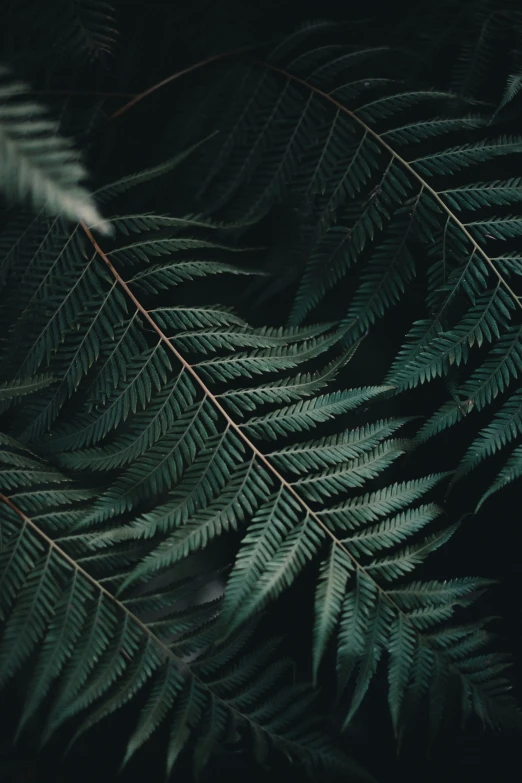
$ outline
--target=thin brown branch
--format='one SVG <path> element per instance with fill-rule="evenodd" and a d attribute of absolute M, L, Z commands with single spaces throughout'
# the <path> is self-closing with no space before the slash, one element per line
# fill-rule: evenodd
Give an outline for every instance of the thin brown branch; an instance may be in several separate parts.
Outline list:
<path fill-rule="evenodd" d="M 239 48 L 215 55 L 211 56 L 173 74 L 158 82 L 137 95 L 136 95 L 127 103 L 114 112 L 108 119 L 113 120 L 119 117 L 145 98 L 167 85 L 180 78 L 211 63 L 236 56 L 260 48 L 268 43 L 266 41 L 260 43 L 248 45 Z"/>

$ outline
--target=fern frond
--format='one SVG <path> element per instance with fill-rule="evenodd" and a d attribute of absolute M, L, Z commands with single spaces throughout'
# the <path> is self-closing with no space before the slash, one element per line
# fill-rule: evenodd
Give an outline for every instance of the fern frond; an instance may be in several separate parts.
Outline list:
<path fill-rule="evenodd" d="M 0 401 L 12 400 L 32 393 L 48 386 L 53 382 L 53 376 L 43 374 L 42 375 L 24 379 L 20 379 L 10 382 L 4 382 L 0 383 Z"/>
<path fill-rule="evenodd" d="M 232 529 L 244 535 L 229 580 L 216 631 L 223 643 L 290 586 L 308 565 L 322 569 L 316 601 L 326 616 L 316 618 L 314 668 L 316 677 L 326 647 L 337 633 L 340 693 L 358 669 L 349 715 L 353 714 L 368 688 L 380 655 L 388 649 L 394 720 L 400 720 L 405 678 L 412 676 L 416 651 L 427 644 L 425 631 L 387 593 L 451 535 L 455 526 L 423 532 L 439 514 L 435 504 L 413 505 L 444 476 L 432 476 L 375 490 L 370 484 L 409 447 L 408 441 L 391 437 L 408 419 L 384 419 L 351 429 L 344 423 L 353 410 L 394 389 L 387 385 L 330 391 L 327 385 L 353 356 L 357 344 L 341 345 L 347 331 L 328 324 L 310 327 L 255 328 L 225 308 L 178 303 L 183 278 L 161 278 L 162 284 L 145 289 L 135 281 L 152 269 L 158 276 L 199 256 L 209 272 L 228 272 L 224 247 L 201 238 L 189 220 L 187 241 L 179 229 L 132 216 L 133 242 L 129 245 L 125 218 L 114 223 L 121 236 L 105 251 L 83 223 L 67 234 L 63 223 L 48 224 L 27 272 L 28 290 L 15 297 L 2 317 L 8 336 L 2 370 L 8 379 L 50 371 L 58 383 L 32 394 L 30 403 L 9 419 L 10 431 L 58 466 L 46 471 L 40 464 L 10 465 L 2 473 L 19 498 L 27 488 L 32 509 L 49 486 L 63 482 L 62 468 L 88 487 L 96 480 L 96 497 L 81 499 L 78 509 L 67 509 L 68 482 L 52 502 L 63 505 L 52 524 L 53 510 L 44 512 L 40 521 L 69 542 L 71 557 L 80 556 L 90 574 L 111 567 L 104 588 L 122 604 L 137 588 Z M 163 694 L 170 706 L 184 685 L 151 642 L 138 639 L 128 618 L 101 653 L 100 672 L 87 681 L 85 695 L 65 709 L 64 718 L 103 696 L 101 707 L 88 720 L 92 722 L 120 706 L 156 672 L 151 705 Z M 51 546 L 27 590 L 30 596 L 49 583 L 49 596 L 38 610 L 43 634 L 46 615 L 58 599 L 59 569 Z M 491 324 L 475 316 L 463 331 L 463 342 L 490 339 Z M 179 644 L 188 655 L 211 642 L 207 625 Z M 203 733 L 211 746 L 214 729 L 220 738 L 225 713 L 220 705 L 215 718 L 205 712 Z M 481 682 L 473 685 L 477 703 L 487 703 L 480 687 L 489 687 L 495 674 L 484 661 Z M 395 673 L 396 660 L 405 622 L 408 629 L 404 671 Z M 310 439 L 314 427 L 327 421 L 333 429 L 342 420 L 342 431 Z M 433 665 L 445 672 L 449 658 L 433 646 Z M 128 669 L 118 652 L 121 646 L 132 660 Z M 451 606 L 439 611 L 441 623 L 451 616 Z M 166 262 L 150 266 L 150 259 L 167 254 Z M 10 274 L 15 276 L 23 260 L 15 258 Z M 120 687 L 115 684 L 122 666 L 127 672 Z M 116 573 L 121 550 L 125 569 Z M 179 626 L 165 624 L 161 632 L 169 633 Z M 22 646 L 30 652 L 30 636 Z M 503 298 L 494 304 L 502 312 Z M 422 679 L 419 696 L 426 694 Z"/>
<path fill-rule="evenodd" d="M 276 645 L 268 641 L 245 654 L 242 650 L 254 629 L 248 626 L 225 645 L 217 641 L 214 629 L 219 613 L 219 600 L 190 611 L 180 609 L 176 587 L 169 590 L 168 614 L 161 619 L 152 619 L 149 605 L 157 606 L 154 595 L 148 594 L 149 608 L 136 600 L 120 601 L 103 585 L 103 578 L 91 576 L 92 565 L 85 562 L 88 541 L 81 535 L 57 535 L 51 519 L 34 521 L 3 495 L 0 519 L 0 582 L 2 586 L 2 617 L 5 621 L 0 658 L 0 683 L 4 684 L 39 647 L 18 729 L 19 735 L 52 689 L 53 694 L 41 740 L 45 743 L 63 722 L 82 712 L 85 717 L 71 742 L 96 723 L 144 691 L 148 694 L 137 725 L 129 740 L 122 764 L 126 764 L 135 752 L 162 723 L 170 722 L 170 737 L 167 755 L 168 773 L 192 732 L 199 737 L 195 753 L 195 774 L 205 766 L 214 747 L 225 740 L 230 723 L 252 734 L 254 742 L 277 748 L 311 766 L 357 772 L 356 768 L 333 747 L 317 721 L 299 723 L 294 709 L 297 700 L 302 706 L 311 701 L 310 692 L 298 685 L 280 683 L 289 664 L 285 661 L 271 662 Z M 109 565 L 111 576 L 129 565 L 122 551 Z"/>
<path fill-rule="evenodd" d="M 432 335 L 433 324 L 429 322 L 418 322 L 409 333 L 417 342 L 413 349 L 409 347 L 401 351 L 395 361 L 390 377 L 400 388 L 411 388 L 439 376 L 447 374 L 451 365 L 459 366 L 468 362 L 469 350 L 475 345 L 480 346 L 486 341 L 491 342 L 500 336 L 500 329 L 508 324 L 515 306 L 512 299 L 498 286 L 492 292 L 488 291 L 478 298 L 477 302 L 460 322 L 450 331 Z"/>
<path fill-rule="evenodd" d="M 15 80 L 6 68 L 2 67 L 0 71 L 0 175 L 4 194 L 10 202 L 29 202 L 37 209 L 44 207 L 47 212 L 53 215 L 63 214 L 72 220 L 85 220 L 88 224 L 96 223 L 99 233 L 110 233 L 110 227 L 101 219 L 92 197 L 79 183 L 86 175 L 70 143 L 58 134 L 57 124 L 48 119 L 45 109 L 27 98 L 28 87 Z"/>
<path fill-rule="evenodd" d="M 479 87 L 484 81 L 494 60 L 494 47 L 495 39 L 505 33 L 506 25 L 510 25 L 509 14 L 497 13 L 495 7 L 489 8 L 487 4 L 470 17 L 470 27 L 466 32 L 466 38 L 462 44 L 459 60 L 454 69 L 452 81 L 452 85 L 456 92 L 463 97 L 475 97 Z"/>
<path fill-rule="evenodd" d="M 522 447 L 518 445 L 513 451 L 503 467 L 498 474 L 486 493 L 483 494 L 477 506 L 477 512 L 487 499 L 504 487 L 516 480 L 522 475 Z"/>
<path fill-rule="evenodd" d="M 520 22 L 517 11 L 500 13 L 486 2 L 464 34 L 466 52 L 452 93 L 398 80 L 383 65 L 384 52 L 378 47 L 350 46 L 323 38 L 324 28 L 290 37 L 261 62 L 228 72 L 229 101 L 222 127 L 219 116 L 211 117 L 221 130 L 203 151 L 203 162 L 194 167 L 196 177 L 202 171 L 196 204 L 208 214 L 226 220 L 261 219 L 278 204 L 291 203 L 295 225 L 289 247 L 292 269 L 271 288 L 298 281 L 289 324 L 303 324 L 319 306 L 343 307 L 340 317 L 348 345 L 374 327 L 415 288 L 424 314 L 413 324 L 385 380 L 399 392 L 444 377 L 458 367 L 464 377 L 440 410 L 418 435 L 421 441 L 457 424 L 470 410 L 487 408 L 502 391 L 512 388 L 518 375 L 516 349 L 513 345 L 503 365 L 500 353 L 514 338 L 522 307 L 517 285 L 521 267 L 515 245 L 521 235 L 520 205 L 522 192 L 518 178 L 492 179 L 494 161 L 506 156 L 506 163 L 517 160 L 522 150 L 521 138 L 494 134 L 489 126 L 491 118 L 475 100 L 475 85 L 488 49 L 510 25 Z M 493 351 L 487 366 L 478 369 L 484 344 L 490 343 Z M 209 127 L 208 117 L 194 116 L 203 134 Z M 341 285 L 347 289 L 344 297 L 331 296 Z"/>
<path fill-rule="evenodd" d="M 522 74 L 516 73 L 508 76 L 504 92 L 501 100 L 497 108 L 495 113 L 499 112 L 513 100 L 517 95 L 522 87 Z"/>
<path fill-rule="evenodd" d="M 232 208 L 245 208 L 245 198 L 256 191 L 255 177 L 281 161 L 277 138 L 285 139 L 285 127 L 291 134 L 307 106 L 311 107 L 318 141 L 308 150 L 303 150 L 293 163 L 294 174 L 287 176 L 287 188 L 301 200 L 306 219 L 304 241 L 312 244 L 309 263 L 297 301 L 299 309 L 292 316 L 298 321 L 324 296 L 331 284 L 322 282 L 334 273 L 333 282 L 343 277 L 365 245 L 377 242 L 394 214 L 411 213 L 411 206 L 406 206 L 409 191 L 420 188 L 423 195 L 432 194 L 434 211 L 442 209 L 443 219 L 456 220 L 444 196 L 450 188 L 434 188 L 429 182 L 434 173 L 450 176 L 466 167 L 521 149 L 520 139 L 480 139 L 475 143 L 429 149 L 422 155 L 407 155 L 411 144 L 422 144 L 434 136 L 451 140 L 455 133 L 480 127 L 484 120 L 480 117 L 447 118 L 435 117 L 389 126 L 391 116 L 421 102 L 437 106 L 437 102 L 452 97 L 436 91 L 411 90 L 400 93 L 382 94 L 365 101 L 364 94 L 350 93 L 351 81 L 346 86 L 346 75 L 350 73 L 350 56 L 330 58 L 329 46 L 309 51 L 322 64 L 314 69 L 308 68 L 305 54 L 282 61 L 275 55 L 270 58 L 267 67 L 276 72 L 272 80 L 272 98 L 270 102 L 269 72 L 259 74 L 259 84 L 263 86 L 266 107 L 258 110 L 265 123 L 259 134 L 253 121 L 250 141 L 245 124 L 249 115 L 248 107 L 244 108 L 231 140 L 227 142 L 241 167 L 256 144 L 260 144 L 260 153 L 249 175 L 240 168 L 235 185 L 234 175 L 228 180 L 229 196 L 220 196 L 219 203 L 230 202 Z M 315 256 L 315 249 L 331 226 L 337 233 L 347 223 L 336 216 L 336 209 L 347 203 L 356 216 L 348 222 L 347 238 L 332 270 L 328 259 Z M 345 77 L 344 87 L 331 90 L 331 80 Z M 371 97 L 375 82 L 371 79 L 363 84 Z M 281 191 L 273 190 L 272 201 L 280 199 Z M 314 266 L 322 273 L 307 278 Z M 278 114 L 288 112 L 286 120 L 280 124 Z M 504 198 L 508 198 L 509 184 L 504 187 Z M 240 132 L 244 127 L 247 135 L 244 139 Z M 229 147 L 227 170 L 232 152 Z M 457 219 L 457 230 L 464 228 Z M 396 232 L 404 237 L 405 228 Z M 489 203 L 486 195 L 482 204 Z M 383 312 L 390 306 L 384 303 Z M 214 149 L 210 155 L 216 160 Z"/>
<path fill-rule="evenodd" d="M 90 61 L 112 54 L 117 37 L 117 31 L 115 25 L 115 13 L 112 4 L 104 0 L 66 0 L 58 5 L 54 22 L 55 45 L 59 50 L 62 56 L 66 51 L 70 56 L 83 58 Z"/>
<path fill-rule="evenodd" d="M 472 410 L 480 411 L 488 405 L 507 389 L 512 380 L 517 379 L 522 370 L 522 345 L 521 341 L 522 329 L 518 326 L 510 326 L 502 338 L 496 342 L 484 361 L 456 391 L 456 398 L 446 403 L 423 425 L 417 436 L 419 441 L 424 441 L 456 423 Z"/>
<path fill-rule="evenodd" d="M 518 389 L 504 404 L 495 415 L 489 425 L 484 428 L 469 448 L 458 466 L 455 478 L 461 477 L 467 474 L 486 458 L 494 454 L 522 433 L 522 390 Z"/>

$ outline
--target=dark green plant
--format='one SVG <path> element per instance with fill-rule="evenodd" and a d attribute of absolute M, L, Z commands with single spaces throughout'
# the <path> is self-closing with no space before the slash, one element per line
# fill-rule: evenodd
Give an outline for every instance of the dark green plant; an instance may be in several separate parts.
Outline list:
<path fill-rule="evenodd" d="M 517 379 L 521 369 L 520 318 L 522 307 L 516 284 L 522 268 L 517 242 L 522 234 L 520 179 L 511 177 L 498 179 L 498 167 L 506 156 L 505 169 L 511 172 L 522 151 L 522 138 L 500 134 L 490 122 L 492 111 L 472 104 L 473 113 L 462 113 L 461 98 L 454 92 L 412 87 L 393 77 L 383 47 L 371 49 L 322 41 L 330 28 L 323 23 L 305 27 L 261 62 L 241 68 L 233 65 L 209 90 L 214 100 L 220 100 L 223 121 L 196 170 L 203 173 L 195 204 L 233 220 L 259 220 L 279 202 L 293 203 L 297 216 L 284 274 L 274 274 L 273 291 L 298 280 L 289 324 L 300 324 L 343 284 L 349 292 L 340 322 L 349 343 L 367 332 L 403 300 L 417 277 L 423 284 L 424 314 L 409 330 L 386 378 L 400 392 L 442 378 L 448 379 L 448 401 L 421 427 L 418 438 L 421 442 L 460 422 L 468 414 L 482 411 L 511 390 L 511 395 L 465 454 L 454 478 L 458 478 L 521 434 Z M 522 467 L 517 451 L 498 480 L 503 484 L 521 475 Z M 224 108 L 218 85 L 225 84 L 229 101 Z"/>
<path fill-rule="evenodd" d="M 127 703 L 144 698 L 137 729 L 128 741 L 124 764 L 161 723 L 168 723 L 167 773 L 193 734 L 196 776 L 217 745 L 251 738 L 258 761 L 279 750 L 323 774 L 365 776 L 336 746 L 310 708 L 314 690 L 285 678 L 289 664 L 264 637 L 275 601 L 298 588 L 303 573 L 314 587 L 314 607 L 299 599 L 314 627 L 308 667 L 315 683 L 333 687 L 324 660 L 335 649 L 339 727 L 349 728 L 383 659 L 387 663 L 389 712 L 398 741 L 424 704 L 434 736 L 456 691 L 463 720 L 475 713 L 486 726 L 520 725 L 520 715 L 504 672 L 509 660 L 491 649 L 491 635 L 467 609 L 491 582 L 480 578 L 424 579 L 409 575 L 460 526 L 443 510 L 441 490 L 520 435 L 520 300 L 517 295 L 520 182 L 497 174 L 497 161 L 519 159 L 522 140 L 497 132 L 491 112 L 477 103 L 462 112 L 462 93 L 408 84 L 389 48 L 346 45 L 346 30 L 321 23 L 305 26 L 262 56 L 217 63 L 201 81 L 186 124 L 198 144 L 156 165 L 85 194 L 90 211 L 67 208 L 78 184 L 59 179 L 59 198 L 49 201 L 39 179 L 65 153 L 50 125 L 35 128 L 22 92 L 15 137 L 42 131 L 42 146 L 31 147 L 30 185 L 26 185 L 24 162 L 11 159 L 4 166 L 6 192 L 31 196 L 42 209 L 37 215 L 7 210 L 0 240 L 0 465 L 0 686 L 32 658 L 32 673 L 16 736 L 43 716 L 44 742 L 59 726 L 84 714 L 75 736 Z M 393 357 L 386 381 L 372 385 L 352 379 L 350 360 L 365 349 L 365 338 L 406 295 L 417 273 L 422 283 L 425 317 L 416 321 Z M 212 276 L 264 287 L 262 301 L 293 283 L 296 291 L 287 326 L 254 326 L 230 307 L 202 300 Z M 459 464 L 394 480 L 392 468 L 429 438 L 486 407 L 492 412 Z M 224 598 L 186 608 L 206 580 L 177 578 L 178 566 L 226 537 L 230 541 Z M 279 204 L 292 204 L 296 222 L 287 243 L 293 258 L 287 277 L 269 261 L 262 269 L 257 233 Z M 449 401 L 425 420 L 388 412 L 398 396 L 435 379 L 446 381 Z M 178 217 L 149 211 L 150 186 L 162 181 L 185 191 L 190 215 Z M 481 498 L 522 474 L 521 446 Z M 335 290 L 346 291 L 341 312 L 309 324 Z M 0 162 L 7 146 L 9 127 L 0 140 Z"/>

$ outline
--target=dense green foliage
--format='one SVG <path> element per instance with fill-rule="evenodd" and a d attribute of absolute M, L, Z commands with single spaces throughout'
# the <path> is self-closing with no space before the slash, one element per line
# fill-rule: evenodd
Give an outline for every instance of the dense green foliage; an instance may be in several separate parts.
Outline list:
<path fill-rule="evenodd" d="M 161 159 L 151 153 L 143 170 L 110 179 L 102 169 L 91 194 L 80 182 L 83 170 L 65 139 L 7 70 L 0 91 L 0 174 L 6 199 L 0 242 L 0 687 L 27 669 L 29 680 L 16 735 L 35 725 L 45 742 L 64 724 L 77 725 L 73 738 L 129 702 L 140 700 L 139 722 L 128 741 L 124 764 L 161 724 L 168 726 L 167 774 L 190 740 L 197 777 L 218 745 L 247 741 L 262 764 L 279 751 L 317 774 L 367 779 L 334 732 L 349 729 L 382 665 L 387 673 L 387 701 L 397 741 L 419 714 L 428 715 L 432 739 L 458 697 L 462 721 L 475 714 L 487 727 L 520 726 L 520 713 L 504 671 L 508 663 L 472 607 L 492 580 L 458 575 L 446 580 L 423 576 L 423 561 L 467 525 L 445 502 L 459 488 L 469 512 L 522 475 L 522 298 L 519 294 L 522 183 L 513 173 L 522 156 L 522 140 L 508 125 L 521 83 L 515 42 L 503 84 L 491 103 L 479 100 L 484 68 L 507 24 L 515 39 L 519 16 L 508 8 L 497 15 L 483 2 L 462 37 L 459 17 L 446 45 L 460 51 L 452 74 L 430 78 L 430 59 L 440 48 L 438 15 L 419 10 L 426 66 L 412 80 L 412 63 L 422 62 L 415 47 L 405 48 L 411 17 L 398 22 L 388 43 L 370 28 L 313 22 L 260 47 L 219 58 L 186 76 L 192 87 L 179 97 L 174 126 L 164 128 Z M 82 1 L 61 14 L 56 43 L 62 55 L 86 62 L 112 55 L 118 14 L 106 2 Z M 314 686 L 298 683 L 270 628 L 273 608 L 291 594 L 311 635 L 306 667 Z M 90 131 L 76 132 L 87 114 L 96 134 L 107 135 L 119 120 L 94 105 L 63 111 L 65 129 L 90 146 Z M 451 438 L 445 461 L 421 473 L 412 471 L 412 455 L 443 435 Z M 218 575 L 215 562 L 187 578 L 180 567 L 212 552 L 223 538 L 227 554 Z M 314 687 L 322 683 L 338 705 L 335 720 L 316 718 Z M 392 349 L 382 329 L 402 308 L 407 324 Z M 416 396 L 429 384 L 441 386 L 423 418 L 417 415 Z M 201 601 L 202 589 L 218 576 L 226 582 L 223 595 Z M 373 334 L 384 341 L 382 356 L 364 352 Z M 374 381 L 351 370 L 366 355 Z M 287 310 L 278 324 L 270 311 L 283 300 Z M 280 220 L 280 241 L 271 242 L 269 226 Z M 468 477 L 488 476 L 477 494 Z M 416 316 L 408 314 L 413 289 Z M 478 423 L 458 434 L 473 416 Z"/>

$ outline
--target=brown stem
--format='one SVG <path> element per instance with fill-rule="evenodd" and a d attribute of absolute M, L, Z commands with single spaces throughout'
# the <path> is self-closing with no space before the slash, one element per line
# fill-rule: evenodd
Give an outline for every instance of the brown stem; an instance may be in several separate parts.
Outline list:
<path fill-rule="evenodd" d="M 250 51 L 265 46 L 267 41 L 259 43 L 248 45 L 239 48 L 215 55 L 211 56 L 169 76 L 153 85 L 137 95 L 136 95 L 127 103 L 110 115 L 109 120 L 113 120 L 120 116 L 142 100 L 166 85 L 176 80 L 181 77 L 190 73 L 211 63 Z"/>

